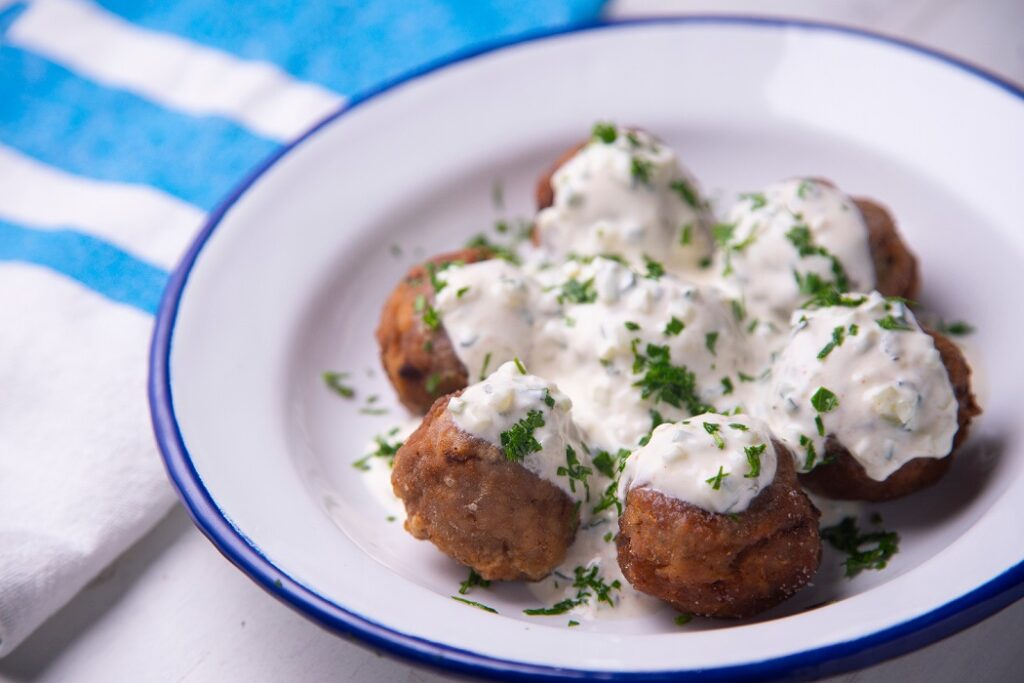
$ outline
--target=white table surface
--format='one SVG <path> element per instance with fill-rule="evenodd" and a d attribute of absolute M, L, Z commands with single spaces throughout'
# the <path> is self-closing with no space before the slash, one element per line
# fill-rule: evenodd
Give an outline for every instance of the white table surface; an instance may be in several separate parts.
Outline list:
<path fill-rule="evenodd" d="M 0 681 L 142 682 L 147 681 L 448 681 L 453 679 L 385 658 L 325 632 L 271 598 L 223 558 L 193 526 L 180 506 L 7 658 L 0 660 Z M 1024 0 L 788 0 L 770 3 L 747 0 L 618 0 L 608 9 L 611 17 L 692 12 L 747 13 L 823 19 L 873 29 L 939 48 L 1024 84 Z M 1021 680 L 1024 667 L 1024 600 L 964 632 L 912 654 L 834 680 L 847 682 L 910 680 L 983 682 Z"/>

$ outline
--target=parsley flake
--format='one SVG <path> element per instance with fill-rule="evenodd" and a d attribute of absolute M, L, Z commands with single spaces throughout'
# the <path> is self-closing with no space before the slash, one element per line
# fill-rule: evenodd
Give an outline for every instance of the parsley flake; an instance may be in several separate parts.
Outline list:
<path fill-rule="evenodd" d="M 537 410 L 530 410 L 524 418 L 515 424 L 508 430 L 500 434 L 501 445 L 506 458 L 510 462 L 522 462 L 527 454 L 542 451 L 542 446 L 534 436 L 534 430 L 545 425 L 542 413 Z"/>

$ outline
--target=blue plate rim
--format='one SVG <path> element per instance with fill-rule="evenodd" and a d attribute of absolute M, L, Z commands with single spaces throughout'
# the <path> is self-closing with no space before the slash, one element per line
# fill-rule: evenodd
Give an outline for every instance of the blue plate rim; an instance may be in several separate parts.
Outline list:
<path fill-rule="evenodd" d="M 827 22 L 767 16 L 703 14 L 666 17 L 652 17 L 583 23 L 552 31 L 528 33 L 508 41 L 486 45 L 421 67 L 355 97 L 257 166 L 215 209 L 171 275 L 157 312 L 150 350 L 148 392 L 153 429 L 168 475 L 194 522 L 226 558 L 277 599 L 337 634 L 416 663 L 463 675 L 473 675 L 505 680 L 717 681 L 722 680 L 806 680 L 862 668 L 919 649 L 970 626 L 1024 597 L 1024 562 L 1019 563 L 979 587 L 923 615 L 860 638 L 776 658 L 716 668 L 649 671 L 603 671 L 551 667 L 491 657 L 405 634 L 372 621 L 324 598 L 278 569 L 233 523 L 212 499 L 193 465 L 177 425 L 170 383 L 170 352 L 180 299 L 197 257 L 225 215 L 254 182 L 286 154 L 327 125 L 378 96 L 435 71 L 509 47 L 583 33 L 657 25 L 741 25 L 777 29 L 797 29 L 849 35 L 894 46 L 935 59 L 979 78 L 1024 101 L 1024 88 L 975 65 L 931 47 L 860 28 Z"/>

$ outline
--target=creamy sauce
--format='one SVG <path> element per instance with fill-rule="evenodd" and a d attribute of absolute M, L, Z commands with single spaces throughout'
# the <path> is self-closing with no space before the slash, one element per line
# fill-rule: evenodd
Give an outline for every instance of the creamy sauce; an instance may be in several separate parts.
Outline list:
<path fill-rule="evenodd" d="M 947 456 L 956 427 L 956 400 L 935 346 L 903 305 L 871 293 L 862 305 L 801 309 L 816 284 L 833 282 L 851 291 L 871 291 L 875 282 L 866 226 L 854 203 L 840 191 L 813 180 L 787 180 L 740 198 L 714 232 L 720 247 L 711 259 L 710 217 L 693 179 L 682 170 L 674 153 L 651 136 L 620 129 L 605 130 L 553 174 L 554 205 L 536 216 L 541 247 L 527 250 L 522 266 L 497 259 L 443 270 L 435 304 L 457 355 L 469 372 L 471 386 L 448 404 L 457 427 L 501 447 L 503 435 L 536 415 L 531 435 L 538 444 L 519 460 L 524 467 L 556 485 L 579 503 L 582 522 L 574 544 L 557 572 L 530 587 L 542 604 L 571 603 L 567 611 L 578 619 L 651 612 L 666 607 L 629 587 L 617 565 L 614 541 L 622 495 L 631 487 L 647 486 L 715 513 L 741 513 L 774 478 L 778 459 L 771 435 L 789 447 L 799 469 L 806 469 L 810 447 L 822 457 L 826 435 L 835 435 L 876 479 L 883 479 L 910 458 Z M 579 600 L 574 574 L 596 568 L 612 604 L 591 598 Z M 890 316 L 908 330 L 884 330 L 877 321 Z M 824 358 L 818 357 L 842 327 L 843 332 Z M 748 449 L 756 449 L 759 471 L 755 471 Z"/>
<path fill-rule="evenodd" d="M 834 283 L 845 276 L 848 291 L 870 291 L 876 285 L 866 226 L 858 209 L 851 199 L 837 189 L 811 179 L 792 179 L 768 186 L 760 192 L 743 195 L 728 213 L 727 221 L 715 229 L 723 248 L 717 252 L 715 267 L 725 285 L 742 296 L 748 309 L 754 317 L 785 323 L 790 313 L 809 297 L 797 283 L 811 277 Z M 842 274 L 835 272 L 835 263 L 841 264 Z"/>
<path fill-rule="evenodd" d="M 626 492 L 636 487 L 648 487 L 672 498 L 687 502 L 709 511 L 722 514 L 743 512 L 759 493 L 774 481 L 777 457 L 767 426 L 760 420 L 744 415 L 728 416 L 708 413 L 674 424 L 664 424 L 655 429 L 649 442 L 630 456 L 620 482 L 620 499 L 625 499 Z"/>
<path fill-rule="evenodd" d="M 666 261 L 674 268 L 695 270 L 701 260 L 710 255 L 711 241 L 708 232 L 709 219 L 695 179 L 681 168 L 675 152 L 647 133 L 619 128 L 607 131 L 604 139 L 595 136 L 586 146 L 558 169 L 553 176 L 554 204 L 537 215 L 536 224 L 541 241 L 554 258 L 561 259 L 571 254 L 591 256 L 608 253 L 619 254 L 633 265 L 642 267 L 646 256 Z"/>
<path fill-rule="evenodd" d="M 957 427 L 957 403 L 943 363 L 931 337 L 922 331 L 907 306 L 874 294 L 850 296 L 864 299 L 860 306 L 837 306 L 794 312 L 791 337 L 775 363 L 764 413 L 776 436 L 794 452 L 799 468 L 806 470 L 822 458 L 827 435 L 835 435 L 873 479 L 882 481 L 913 457 L 939 458 L 949 454 Z"/>

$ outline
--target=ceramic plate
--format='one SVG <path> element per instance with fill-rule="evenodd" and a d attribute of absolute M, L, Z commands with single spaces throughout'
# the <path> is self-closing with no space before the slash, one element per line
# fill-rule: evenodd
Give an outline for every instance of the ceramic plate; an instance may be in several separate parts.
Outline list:
<path fill-rule="evenodd" d="M 213 216 L 175 274 L 159 312 L 152 354 L 151 397 L 155 427 L 171 477 L 198 525 L 229 559 L 270 592 L 320 624 L 398 655 L 457 671 L 514 678 L 712 679 L 819 675 L 861 666 L 919 647 L 975 622 L 1024 594 L 1024 535 L 1020 530 L 1020 501 L 1024 499 L 1024 449 L 1019 397 L 1024 375 L 1018 296 L 1024 257 L 1020 191 L 1024 186 L 1024 95 L 1009 84 L 927 50 L 847 29 L 772 20 L 703 17 L 610 24 L 529 40 L 424 71 L 351 104 L 264 165 Z M 901 550 L 886 570 L 843 578 L 838 555 L 827 554 L 813 586 L 779 608 L 751 622 L 674 624 L 671 613 L 566 626 L 565 619 L 527 617 L 521 609 L 538 605 L 523 586 L 507 585 L 472 594 L 499 611 L 494 615 L 451 600 L 466 572 L 428 545 L 406 535 L 385 498 L 375 496 L 353 464 L 373 436 L 407 420 L 379 368 L 373 333 L 381 303 L 410 264 L 490 229 L 497 218 L 531 215 L 533 181 L 562 149 L 586 134 L 597 119 L 643 126 L 667 140 L 714 198 L 794 175 L 824 175 L 854 194 L 876 198 L 890 206 L 923 265 L 924 303 L 941 314 L 969 320 L 978 330 L 966 342 L 985 412 L 950 474 L 939 486 L 906 501 L 874 507 L 902 537 Z M 348 371 L 358 397 L 348 402 L 324 388 L 324 370 Z M 504 209 L 491 201 L 496 183 L 503 187 Z M 370 394 L 382 396 L 371 412 L 364 414 Z"/>

